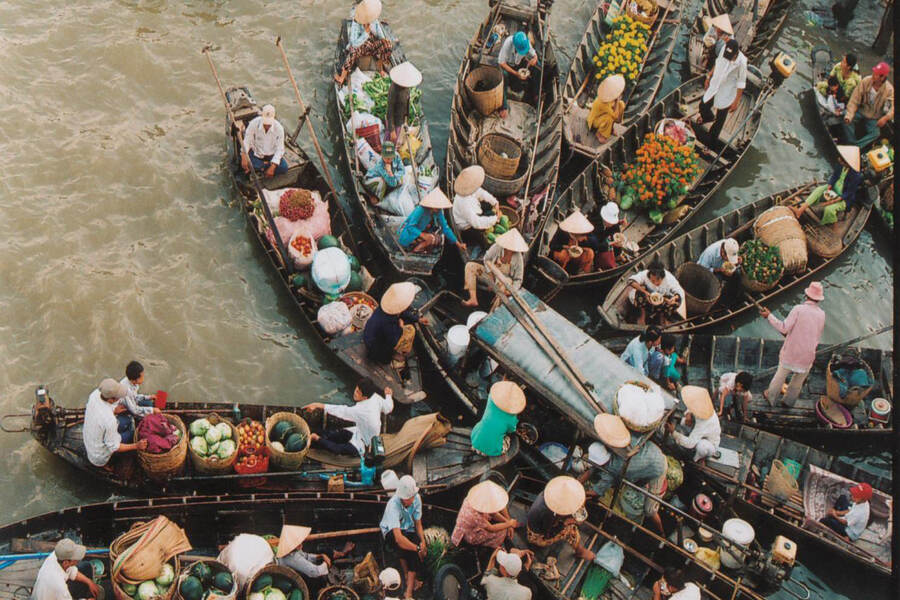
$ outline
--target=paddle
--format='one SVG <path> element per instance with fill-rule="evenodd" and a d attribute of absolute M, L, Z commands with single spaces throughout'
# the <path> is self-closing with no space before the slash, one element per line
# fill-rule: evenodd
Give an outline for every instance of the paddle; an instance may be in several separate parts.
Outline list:
<path fill-rule="evenodd" d="M 542 49 L 540 61 L 540 77 L 538 95 L 539 100 L 538 111 L 538 120 L 534 140 L 532 144 L 532 154 L 530 162 L 525 190 L 521 207 L 522 212 L 520 218 L 520 222 L 524 227 L 525 221 L 525 211 L 527 210 L 528 198 L 531 181 L 534 175 L 533 170 L 537 154 L 536 150 L 540 134 L 543 112 L 544 101 L 543 94 L 545 59 L 547 45 L 545 29 L 542 24 L 540 15 L 536 15 L 537 20 L 537 24 L 540 30 L 541 36 Z"/>

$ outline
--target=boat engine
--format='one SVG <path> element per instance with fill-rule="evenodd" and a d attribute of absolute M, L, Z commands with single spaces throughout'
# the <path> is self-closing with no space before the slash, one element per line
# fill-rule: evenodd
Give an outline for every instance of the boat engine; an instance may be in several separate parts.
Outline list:
<path fill-rule="evenodd" d="M 796 559 L 796 543 L 786 537 L 778 535 L 767 553 L 759 551 L 745 557 L 744 567 L 746 578 L 754 580 L 757 587 L 773 592 L 781 588 L 784 583 L 790 580 L 790 576 Z M 793 595 L 790 590 L 785 590 Z"/>
<path fill-rule="evenodd" d="M 40 438 L 49 435 L 56 426 L 55 409 L 54 403 L 45 385 L 40 385 L 35 391 L 35 403 L 32 409 L 32 429 Z"/>
<path fill-rule="evenodd" d="M 777 88 L 788 78 L 792 75 L 796 68 L 796 61 L 784 52 L 779 52 L 769 63 L 771 71 L 770 78 L 775 88 Z"/>

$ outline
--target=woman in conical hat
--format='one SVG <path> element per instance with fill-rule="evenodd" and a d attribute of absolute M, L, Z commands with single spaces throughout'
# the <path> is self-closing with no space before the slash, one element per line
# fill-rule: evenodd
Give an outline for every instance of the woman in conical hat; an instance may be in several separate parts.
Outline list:
<path fill-rule="evenodd" d="M 480 420 L 473 428 L 470 435 L 472 446 L 476 453 L 485 456 L 500 456 L 508 450 L 510 444 L 509 435 L 515 433 L 518 422 L 517 415 L 523 411 L 526 405 L 526 396 L 519 385 L 511 381 L 500 381 L 493 384 L 490 389 L 484 413 Z"/>
<path fill-rule="evenodd" d="M 342 550 L 334 550 L 329 554 L 316 554 L 308 553 L 302 550 L 302 544 L 311 532 L 311 527 L 288 525 L 283 525 L 278 541 L 275 564 L 288 567 L 300 573 L 307 578 L 314 579 L 326 576 L 332 563 L 337 559 L 343 558 L 355 547 L 354 543 L 348 541 Z"/>
<path fill-rule="evenodd" d="M 594 226 L 580 210 L 576 210 L 559 223 L 557 231 L 549 243 L 551 258 L 567 271 L 570 264 L 575 266 L 570 273 L 578 274 L 592 272 L 594 263 L 595 251 L 598 247 L 597 240 L 590 235 L 594 230 Z"/>
<path fill-rule="evenodd" d="M 378 363 L 384 364 L 390 362 L 395 369 L 400 370 L 404 367 L 407 357 L 412 351 L 415 334 L 414 322 L 421 320 L 415 311 L 409 309 L 418 290 L 417 286 L 411 282 L 399 282 L 391 285 L 382 297 L 380 305 L 367 320 L 363 332 L 363 341 L 366 347 L 368 358 Z"/>
<path fill-rule="evenodd" d="M 518 522 L 510 517 L 507 508 L 509 498 L 505 488 L 490 480 L 485 480 L 472 487 L 463 501 L 459 511 L 451 538 L 452 544 L 459 546 L 463 541 L 471 545 L 495 548 L 499 547 L 514 534 L 514 529 L 518 526 Z"/>
<path fill-rule="evenodd" d="M 588 129 L 595 130 L 595 134 L 600 144 L 605 144 L 613 132 L 613 124 L 621 122 L 624 114 L 625 104 L 621 99 L 625 86 L 625 78 L 620 74 L 615 74 L 605 78 L 598 87 L 597 97 L 592 103 L 587 122 Z"/>
<path fill-rule="evenodd" d="M 410 90 L 422 83 L 422 74 L 411 62 L 406 61 L 391 68 L 389 75 L 391 80 L 388 96 L 388 101 L 385 119 L 385 127 L 390 140 L 398 140 L 401 129 L 407 123 L 410 103 Z"/>
<path fill-rule="evenodd" d="M 527 512 L 527 537 L 529 544 L 540 547 L 548 547 L 560 541 L 564 541 L 571 545 L 577 557 L 587 561 L 593 560 L 595 555 L 581 544 L 579 528 L 573 516 L 585 503 L 586 495 L 582 484 L 576 479 L 565 474 L 551 479 L 534 501 Z"/>
<path fill-rule="evenodd" d="M 401 246 L 409 249 L 413 252 L 427 252 L 442 246 L 445 236 L 447 241 L 458 246 L 461 250 L 465 250 L 465 244 L 458 240 L 443 214 L 443 210 L 452 208 L 452 204 L 440 188 L 434 187 L 421 201 L 409 215 L 401 226 L 398 235 L 398 240 Z"/>
<path fill-rule="evenodd" d="M 497 223 L 500 217 L 500 208 L 497 199 L 482 187 L 485 177 L 484 168 L 478 165 L 472 165 L 462 170 L 454 181 L 454 193 L 452 213 L 454 224 L 460 234 L 460 238 L 470 246 L 485 246 L 485 239 L 486 231 Z M 489 204 L 494 211 L 490 214 L 483 214 L 482 203 Z"/>
<path fill-rule="evenodd" d="M 477 294 L 477 284 L 479 279 L 491 286 L 494 277 L 490 271 L 485 265 L 490 265 L 498 270 L 505 279 L 506 284 L 514 291 L 518 291 L 521 287 L 524 275 L 524 256 L 528 249 L 528 245 L 516 228 L 512 228 L 508 232 L 501 234 L 487 251 L 484 257 L 484 265 L 473 261 L 466 263 L 464 270 L 464 287 L 468 294 L 468 299 L 463 302 L 465 306 L 474 307 L 478 305 Z M 495 305 L 499 300 L 499 296 L 495 301 Z M 502 285 L 498 284 L 503 292 Z"/>
<path fill-rule="evenodd" d="M 838 145 L 839 162 L 827 183 L 814 189 L 800 207 L 791 207 L 798 219 L 808 210 L 817 216 L 821 225 L 833 225 L 835 229 L 841 216 L 858 204 L 860 188 L 863 181 L 863 176 L 861 172 L 861 159 L 859 147 L 854 145 Z"/>
<path fill-rule="evenodd" d="M 712 402 L 711 396 L 706 388 L 698 386 L 686 385 L 681 389 L 681 398 L 687 409 L 681 424 L 692 427 L 690 434 L 685 435 L 675 429 L 674 421 L 667 422 L 666 426 L 675 441 L 689 457 L 692 453 L 694 462 L 702 461 L 706 458 L 715 455 L 719 448 L 721 433 L 720 423 Z"/>
<path fill-rule="evenodd" d="M 348 28 L 348 34 L 347 55 L 339 73 L 335 74 L 334 79 L 339 85 L 343 85 L 347 75 L 355 68 L 359 59 L 365 56 L 370 56 L 376 59 L 378 69 L 382 74 L 386 74 L 383 67 L 390 60 L 392 45 L 378 19 L 382 10 L 381 0 L 362 0 L 351 9 L 351 18 Z"/>

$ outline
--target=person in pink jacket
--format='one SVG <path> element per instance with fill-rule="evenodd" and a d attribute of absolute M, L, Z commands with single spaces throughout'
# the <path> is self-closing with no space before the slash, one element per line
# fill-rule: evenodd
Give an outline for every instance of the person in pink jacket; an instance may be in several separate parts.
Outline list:
<path fill-rule="evenodd" d="M 762 393 L 770 405 L 774 405 L 789 374 L 791 379 L 787 389 L 780 401 L 787 406 L 793 406 L 798 397 L 804 382 L 814 361 L 816 348 L 823 333 L 826 315 L 819 304 L 824 298 L 823 287 L 820 282 L 813 282 L 805 289 L 806 301 L 802 304 L 794 306 L 785 320 L 780 322 L 766 307 L 761 307 L 760 314 L 780 333 L 786 337 L 780 353 L 778 368 L 767 389 Z"/>

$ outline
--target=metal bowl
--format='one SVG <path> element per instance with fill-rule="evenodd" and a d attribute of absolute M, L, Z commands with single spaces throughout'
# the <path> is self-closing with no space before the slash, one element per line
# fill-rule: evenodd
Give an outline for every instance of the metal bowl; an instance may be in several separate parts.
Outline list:
<path fill-rule="evenodd" d="M 649 297 L 649 303 L 654 306 L 660 306 L 664 301 L 664 295 L 658 292 L 652 292 Z"/>
<path fill-rule="evenodd" d="M 586 507 L 582 505 L 573 515 L 573 519 L 578 523 L 582 523 L 586 521 L 588 517 L 588 513 Z"/>

